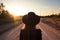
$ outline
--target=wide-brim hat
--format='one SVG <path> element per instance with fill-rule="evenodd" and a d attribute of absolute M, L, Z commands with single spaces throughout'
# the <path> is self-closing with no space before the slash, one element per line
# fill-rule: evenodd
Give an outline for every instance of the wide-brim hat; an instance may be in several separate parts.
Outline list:
<path fill-rule="evenodd" d="M 28 15 L 24 15 L 22 20 L 24 24 L 29 25 L 35 25 L 39 23 L 40 19 L 40 17 L 33 12 L 29 12 Z"/>

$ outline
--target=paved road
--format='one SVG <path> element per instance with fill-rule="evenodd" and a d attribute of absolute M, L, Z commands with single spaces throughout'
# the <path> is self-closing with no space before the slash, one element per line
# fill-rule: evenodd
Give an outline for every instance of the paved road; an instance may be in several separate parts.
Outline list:
<path fill-rule="evenodd" d="M 48 25 L 41 22 L 36 26 L 37 29 L 41 29 L 42 31 L 42 39 L 45 40 L 60 40 L 60 31 L 56 30 L 50 26 L 48 26 Z M 19 38 L 21 27 L 25 24 L 21 24 L 15 28 L 12 29 L 8 31 L 1 35 L 0 36 L 0 40 L 19 40 Z"/>

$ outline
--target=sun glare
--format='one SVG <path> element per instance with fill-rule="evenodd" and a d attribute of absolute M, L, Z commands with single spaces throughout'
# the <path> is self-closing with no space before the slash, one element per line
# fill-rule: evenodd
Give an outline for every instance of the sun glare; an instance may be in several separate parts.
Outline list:
<path fill-rule="evenodd" d="M 23 7 L 13 6 L 7 6 L 6 8 L 9 12 L 15 16 L 18 16 L 27 14 L 28 10 Z"/>

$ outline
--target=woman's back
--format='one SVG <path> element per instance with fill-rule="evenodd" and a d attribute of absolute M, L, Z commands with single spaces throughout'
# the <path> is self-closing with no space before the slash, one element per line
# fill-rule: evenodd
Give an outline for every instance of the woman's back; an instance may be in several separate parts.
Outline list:
<path fill-rule="evenodd" d="M 42 36 L 41 31 L 40 29 L 34 29 L 30 30 L 26 29 L 25 30 L 21 30 L 20 39 L 21 40 L 42 40 Z"/>

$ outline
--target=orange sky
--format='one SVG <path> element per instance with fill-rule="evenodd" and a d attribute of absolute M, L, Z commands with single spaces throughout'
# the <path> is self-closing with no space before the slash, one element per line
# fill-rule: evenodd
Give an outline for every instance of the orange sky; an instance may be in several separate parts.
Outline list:
<path fill-rule="evenodd" d="M 44 16 L 53 14 L 57 14 L 60 13 L 60 1 L 58 0 L 0 0 L 0 3 L 3 2 L 5 6 L 5 9 L 9 11 L 9 12 L 14 14 L 15 15 L 19 16 L 20 15 L 24 15 L 31 11 L 35 12 L 37 15 L 41 15 Z"/>

